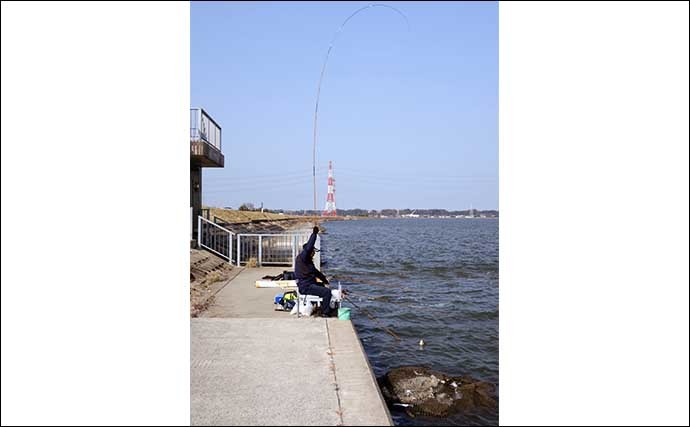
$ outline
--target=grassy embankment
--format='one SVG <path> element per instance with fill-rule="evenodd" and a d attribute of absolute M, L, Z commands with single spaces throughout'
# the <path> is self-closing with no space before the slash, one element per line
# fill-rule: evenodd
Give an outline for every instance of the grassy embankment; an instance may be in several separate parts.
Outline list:
<path fill-rule="evenodd" d="M 256 211 L 244 211 L 216 208 L 210 208 L 210 214 L 215 217 L 219 218 L 224 221 L 237 224 L 265 221 L 280 221 L 303 222 L 323 221 L 323 217 L 302 216 L 298 216 L 272 213 Z"/>

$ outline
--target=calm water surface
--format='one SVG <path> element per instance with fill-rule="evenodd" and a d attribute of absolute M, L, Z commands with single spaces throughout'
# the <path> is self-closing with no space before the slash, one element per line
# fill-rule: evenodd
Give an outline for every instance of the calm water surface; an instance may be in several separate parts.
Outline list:
<path fill-rule="evenodd" d="M 469 375 L 498 385 L 498 294 L 499 272 L 497 219 L 387 219 L 328 222 L 324 224 L 327 230 L 322 239 L 322 268 L 328 276 L 340 277 L 343 288 L 349 289 L 351 300 L 377 317 L 378 324 L 347 302 L 343 306 L 352 308 L 352 319 L 376 375 L 382 375 L 392 368 L 404 365 L 422 365 L 453 375 Z M 391 411 L 396 425 L 498 425 L 498 410 L 488 412 L 444 418 L 410 417 L 403 412 Z M 402 338 L 399 342 L 378 325 L 388 327 Z M 421 349 L 417 343 L 423 338 L 427 345 Z"/>

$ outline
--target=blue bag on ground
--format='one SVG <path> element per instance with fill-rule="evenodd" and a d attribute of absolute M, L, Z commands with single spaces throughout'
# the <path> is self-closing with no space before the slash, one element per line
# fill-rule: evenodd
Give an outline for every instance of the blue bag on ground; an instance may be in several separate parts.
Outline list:
<path fill-rule="evenodd" d="M 276 295 L 276 303 L 282 307 L 282 310 L 289 311 L 293 308 L 297 300 L 297 295 L 296 291 L 286 291 L 279 300 Z"/>

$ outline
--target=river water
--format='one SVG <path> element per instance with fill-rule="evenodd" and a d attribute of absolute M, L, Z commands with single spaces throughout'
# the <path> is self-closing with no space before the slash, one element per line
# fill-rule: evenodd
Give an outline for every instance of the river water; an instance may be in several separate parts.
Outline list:
<path fill-rule="evenodd" d="M 498 294 L 499 272 L 498 243 L 498 219 L 385 219 L 326 222 L 326 232 L 322 237 L 322 270 L 330 277 L 340 278 L 343 288 L 350 291 L 350 298 L 360 307 L 369 311 L 378 321 L 373 321 L 346 301 L 343 307 L 352 307 L 352 319 L 376 376 L 380 376 L 393 368 L 405 365 L 422 365 L 455 376 L 466 375 L 496 384 L 498 393 Z M 447 418 L 411 417 L 401 411 L 392 410 L 391 414 L 396 425 L 498 425 L 498 410 L 466 415 L 457 415 Z M 387 327 L 400 337 L 400 342 L 381 327 Z M 423 348 L 418 345 L 421 338 L 427 343 Z"/>

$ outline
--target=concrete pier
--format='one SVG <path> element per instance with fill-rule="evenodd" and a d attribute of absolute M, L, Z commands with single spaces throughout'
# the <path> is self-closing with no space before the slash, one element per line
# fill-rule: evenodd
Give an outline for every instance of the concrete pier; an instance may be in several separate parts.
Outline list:
<path fill-rule="evenodd" d="M 273 310 L 272 298 L 283 290 L 275 288 L 255 288 L 254 281 L 266 275 L 276 275 L 288 268 L 246 268 L 226 285 L 215 297 L 215 301 L 202 316 L 191 320 L 191 425 L 392 425 L 390 415 L 376 384 L 372 371 L 351 321 L 293 316 L 288 313 Z"/>

